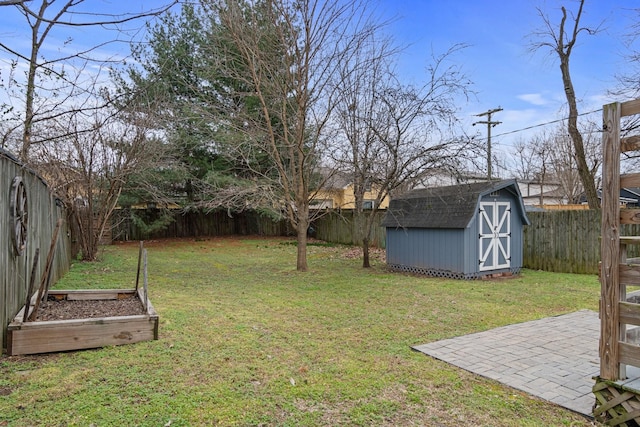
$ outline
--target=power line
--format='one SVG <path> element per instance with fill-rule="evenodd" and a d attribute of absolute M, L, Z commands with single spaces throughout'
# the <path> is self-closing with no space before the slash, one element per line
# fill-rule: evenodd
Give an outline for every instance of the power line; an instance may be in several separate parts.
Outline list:
<path fill-rule="evenodd" d="M 567 120 L 569 118 L 562 118 L 555 120 L 538 124 L 523 128 L 506 132 L 499 134 L 493 136 L 498 137 L 504 136 L 529 130 L 557 123 Z M 599 109 L 579 114 L 577 116 L 582 116 L 592 114 L 598 112 L 602 112 L 602 108 Z"/>

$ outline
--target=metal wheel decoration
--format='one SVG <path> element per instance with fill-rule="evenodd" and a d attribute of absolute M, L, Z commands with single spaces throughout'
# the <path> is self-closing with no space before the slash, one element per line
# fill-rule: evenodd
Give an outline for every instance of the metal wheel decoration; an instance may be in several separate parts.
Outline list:
<path fill-rule="evenodd" d="M 10 200 L 10 218 L 13 229 L 11 237 L 14 248 L 18 256 L 22 255 L 26 247 L 27 237 L 28 211 L 27 195 L 25 186 L 22 178 L 17 176 L 13 180 L 11 185 Z"/>

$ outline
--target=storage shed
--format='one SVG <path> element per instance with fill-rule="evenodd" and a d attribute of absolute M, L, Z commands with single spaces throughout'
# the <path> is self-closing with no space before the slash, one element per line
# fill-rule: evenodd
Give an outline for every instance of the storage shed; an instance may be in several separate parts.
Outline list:
<path fill-rule="evenodd" d="M 415 190 L 391 201 L 382 223 L 386 230 L 386 250 L 387 264 L 395 270 L 448 278 L 471 279 L 505 273 L 518 274 L 522 266 L 523 254 L 523 227 L 529 223 L 516 180 L 503 180 Z"/>

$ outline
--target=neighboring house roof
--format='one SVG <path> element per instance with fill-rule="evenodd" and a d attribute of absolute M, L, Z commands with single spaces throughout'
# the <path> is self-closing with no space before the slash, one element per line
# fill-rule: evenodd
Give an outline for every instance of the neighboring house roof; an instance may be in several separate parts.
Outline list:
<path fill-rule="evenodd" d="M 625 197 L 632 200 L 635 200 L 635 204 L 636 203 L 640 202 L 640 188 L 634 187 L 629 187 L 627 188 L 621 188 L 620 192 L 621 194 L 621 198 Z"/>
<path fill-rule="evenodd" d="M 559 204 L 566 203 L 567 199 L 565 193 L 560 187 L 556 189 L 551 190 L 544 192 L 531 195 L 522 195 L 523 200 L 525 205 L 536 204 L 540 204 L 540 200 L 542 197 L 543 204 Z"/>
<path fill-rule="evenodd" d="M 484 196 L 499 190 L 506 189 L 515 195 L 519 203 L 519 211 L 525 224 L 529 224 L 516 180 L 504 180 L 500 181 L 484 182 L 442 187 L 413 190 L 398 198 L 391 200 L 389 207 L 381 225 L 385 227 L 420 228 L 465 228 L 469 226 L 479 208 L 480 199 Z"/>
<path fill-rule="evenodd" d="M 340 172 L 335 172 L 327 178 L 323 186 L 324 189 L 344 189 L 353 182 L 353 178 L 348 174 Z"/>
<path fill-rule="evenodd" d="M 340 171 L 325 167 L 320 167 L 317 171 L 323 178 L 324 182 L 322 184 L 321 189 L 327 190 L 340 189 L 344 189 L 353 182 L 353 178 L 352 174 Z"/>
<path fill-rule="evenodd" d="M 545 212 L 548 211 L 544 208 L 539 207 L 531 205 L 525 205 L 526 212 Z"/>
<path fill-rule="evenodd" d="M 634 204 L 640 204 L 640 188 L 636 187 L 630 187 L 626 188 L 622 187 L 624 188 L 620 188 L 620 195 L 619 200 L 621 203 Z M 586 194 L 582 193 L 579 197 L 579 203 L 587 203 Z M 602 189 L 597 189 L 597 197 L 602 200 Z"/>
<path fill-rule="evenodd" d="M 460 171 L 443 168 L 435 168 L 425 171 L 421 176 L 416 179 L 416 184 L 415 188 L 429 188 L 456 185 L 463 183 L 488 182 L 488 177 L 484 174 L 476 173 L 468 171 Z"/>

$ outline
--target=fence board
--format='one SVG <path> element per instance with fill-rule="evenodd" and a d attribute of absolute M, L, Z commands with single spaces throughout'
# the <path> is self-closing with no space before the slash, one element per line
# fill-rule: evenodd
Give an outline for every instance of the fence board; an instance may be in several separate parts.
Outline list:
<path fill-rule="evenodd" d="M 640 305 L 632 303 L 626 302 L 619 302 L 620 323 L 632 325 L 640 325 Z"/>
<path fill-rule="evenodd" d="M 531 224 L 524 229 L 523 266 L 527 268 L 570 273 L 592 274 L 597 273 L 600 256 L 599 238 L 600 234 L 600 211 L 588 210 L 570 210 L 566 211 L 532 212 L 527 214 Z"/>
<path fill-rule="evenodd" d="M 0 350 L 6 347 L 6 327 L 24 304 L 27 295 L 32 264 L 36 248 L 40 248 L 40 253 L 47 253 L 57 218 L 66 217 L 66 211 L 57 204 L 48 187 L 41 177 L 19 163 L 7 152 L 0 150 L 0 207 L 1 211 L 0 232 L 3 241 L 0 253 L 0 320 L 2 327 L 0 338 Z M 10 186 L 15 176 L 21 176 L 26 189 L 28 218 L 26 246 L 23 255 L 17 255 L 10 237 L 13 232 L 11 221 L 9 221 L 10 203 Z M 71 262 L 71 249 L 67 229 L 63 227 L 56 244 L 56 255 L 51 272 L 51 283 L 53 283 L 67 271 Z M 36 279 L 38 284 L 44 270 L 43 256 L 36 270 Z"/>
<path fill-rule="evenodd" d="M 313 225 L 315 229 L 317 238 L 323 240 L 330 242 L 351 245 L 358 245 L 362 244 L 358 231 L 360 224 L 355 222 L 355 212 L 351 210 L 343 210 L 339 212 L 331 212 L 322 216 L 314 221 Z M 370 238 L 370 246 L 384 248 L 386 241 L 386 228 L 379 226 L 385 213 L 381 210 L 375 214 L 374 223 Z"/>
<path fill-rule="evenodd" d="M 255 212 L 228 213 L 226 210 L 209 212 L 195 211 L 183 212 L 177 209 L 168 213 L 172 219 L 170 223 L 161 229 L 155 230 L 145 230 L 139 226 L 133 216 L 143 219 L 148 224 L 167 213 L 159 209 L 123 209 L 115 212 L 113 220 L 112 235 L 114 240 L 140 240 L 189 237 L 195 238 L 208 236 L 213 237 L 218 236 L 241 235 L 281 236 L 294 234 L 284 220 L 276 221 L 268 217 Z"/>

